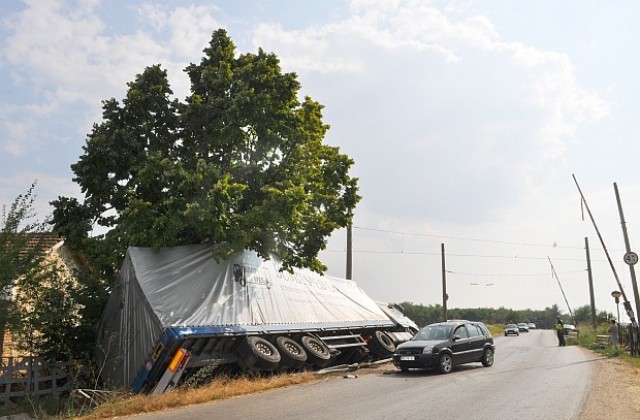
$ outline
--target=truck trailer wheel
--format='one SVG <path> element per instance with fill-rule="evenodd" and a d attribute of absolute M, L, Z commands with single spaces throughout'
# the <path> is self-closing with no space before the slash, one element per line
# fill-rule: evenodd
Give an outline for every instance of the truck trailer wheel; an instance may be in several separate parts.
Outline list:
<path fill-rule="evenodd" d="M 298 369 L 303 367 L 307 360 L 307 354 L 302 346 L 294 340 L 285 336 L 278 336 L 275 340 L 275 345 L 279 352 L 281 357 L 281 365 L 294 369 Z"/>
<path fill-rule="evenodd" d="M 329 349 L 324 342 L 310 335 L 303 335 L 300 339 L 300 343 L 306 352 L 308 362 L 309 362 L 316 367 L 323 368 L 329 365 L 331 357 Z"/>
<path fill-rule="evenodd" d="M 369 342 L 369 347 L 371 351 L 375 356 L 379 358 L 383 358 L 388 357 L 392 355 L 396 348 L 396 347 L 393 341 L 386 332 L 382 331 L 376 330 L 372 336 Z"/>
<path fill-rule="evenodd" d="M 242 364 L 247 368 L 258 368 L 264 370 L 273 370 L 277 367 L 281 360 L 281 355 L 273 344 L 263 338 L 255 336 L 246 336 L 239 349 L 239 353 L 242 359 Z"/>

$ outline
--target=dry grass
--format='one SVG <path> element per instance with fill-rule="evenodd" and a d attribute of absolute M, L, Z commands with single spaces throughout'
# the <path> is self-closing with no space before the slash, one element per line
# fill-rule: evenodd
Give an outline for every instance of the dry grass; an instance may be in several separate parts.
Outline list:
<path fill-rule="evenodd" d="M 159 411 L 213 401 L 226 399 L 237 396 L 262 392 L 268 390 L 321 380 L 321 378 L 310 373 L 301 374 L 286 374 L 263 378 L 240 377 L 236 378 L 218 377 L 209 384 L 200 388 L 190 389 L 177 389 L 161 395 L 146 395 L 124 396 L 117 397 L 101 405 L 90 414 L 80 418 L 83 419 L 100 419 Z"/>

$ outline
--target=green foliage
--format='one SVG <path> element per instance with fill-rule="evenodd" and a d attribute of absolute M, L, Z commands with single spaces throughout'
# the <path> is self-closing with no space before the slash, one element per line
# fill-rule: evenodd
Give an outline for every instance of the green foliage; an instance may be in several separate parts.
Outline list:
<path fill-rule="evenodd" d="M 52 360 L 69 357 L 74 346 L 78 341 L 74 334 L 78 320 L 78 316 L 73 297 L 75 282 L 70 276 L 60 270 L 57 264 L 51 261 L 42 261 L 40 265 L 29 270 L 16 284 L 16 300 L 19 305 L 20 322 L 18 326 L 21 338 L 19 344 L 22 350 L 30 354 Z"/>
<path fill-rule="evenodd" d="M 33 183 L 26 193 L 19 195 L 8 209 L 3 204 L 0 235 L 0 299 L 8 299 L 13 285 L 16 279 L 38 263 L 41 258 L 42 250 L 41 242 L 43 238 L 44 224 L 35 221 L 35 213 L 33 208 L 35 200 L 35 183 Z"/>
<path fill-rule="evenodd" d="M 582 325 L 591 325 L 591 305 L 585 305 L 575 309 L 574 311 L 575 323 Z M 614 314 L 606 311 L 596 311 L 596 325 L 609 322 L 610 319 L 615 318 Z"/>
<path fill-rule="evenodd" d="M 15 330 L 19 328 L 21 319 L 19 309 L 12 297 L 13 290 L 19 280 L 35 269 L 41 262 L 43 255 L 42 242 L 44 238 L 44 224 L 37 221 L 34 209 L 35 197 L 35 181 L 25 194 L 18 195 L 9 208 L 3 205 L 2 210 L 0 237 L 0 335 L 6 329 Z"/>
<path fill-rule="evenodd" d="M 166 72 L 157 65 L 148 67 L 129 84 L 126 96 L 121 103 L 114 98 L 103 102 L 103 122 L 94 125 L 78 162 L 71 166 L 85 197 L 83 204 L 62 197 L 54 203 L 54 231 L 80 244 L 91 221 L 110 229 L 104 239 L 113 247 L 108 253 L 111 265 L 119 266 L 127 246 L 171 246 L 203 242 L 216 244 L 215 257 L 222 259 L 239 250 L 252 249 L 264 257 L 275 255 L 282 259 L 284 268 L 307 267 L 319 272 L 326 269 L 316 256 L 326 245 L 326 239 L 333 231 L 350 224 L 353 210 L 360 198 L 357 193 L 357 179 L 348 176 L 353 161 L 336 148 L 322 143 L 329 126 L 322 122 L 322 105 L 308 98 L 298 101 L 300 86 L 295 73 L 282 73 L 277 56 L 260 50 L 255 54 L 236 54 L 235 46 L 224 30 L 216 30 L 200 63 L 189 65 L 185 70 L 191 82 L 191 94 L 182 102 L 173 99 Z"/>

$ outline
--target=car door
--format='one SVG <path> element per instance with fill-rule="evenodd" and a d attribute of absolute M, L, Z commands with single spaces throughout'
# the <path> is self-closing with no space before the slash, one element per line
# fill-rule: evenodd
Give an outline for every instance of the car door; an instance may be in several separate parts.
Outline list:
<path fill-rule="evenodd" d="M 468 332 L 466 326 L 463 324 L 456 327 L 452 336 L 451 351 L 452 351 L 454 364 L 458 364 L 465 363 L 471 359 L 468 353 L 469 349 L 469 337 Z"/>
<path fill-rule="evenodd" d="M 469 340 L 468 355 L 470 361 L 477 361 L 481 359 L 484 348 L 485 339 L 483 331 L 475 324 L 471 323 L 466 324 L 467 330 L 469 334 Z"/>

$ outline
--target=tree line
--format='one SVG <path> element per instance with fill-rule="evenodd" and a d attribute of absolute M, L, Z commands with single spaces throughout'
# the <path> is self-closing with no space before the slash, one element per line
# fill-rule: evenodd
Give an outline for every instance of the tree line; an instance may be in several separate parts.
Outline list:
<path fill-rule="evenodd" d="M 488 324 L 503 325 L 509 323 L 518 323 L 523 322 L 536 324 L 537 328 L 548 329 L 554 328 L 557 318 L 561 318 L 564 323 L 582 325 L 591 325 L 591 308 L 589 304 L 575 309 L 573 318 L 559 309 L 558 305 L 555 304 L 542 310 L 527 309 L 517 310 L 503 307 L 497 308 L 447 308 L 447 319 L 462 319 L 480 321 Z M 444 311 L 442 305 L 424 305 L 405 302 L 400 304 L 404 313 L 421 327 L 434 323 L 443 321 Z M 598 324 L 607 322 L 614 317 L 611 313 L 604 311 L 596 311 L 596 320 Z"/>

